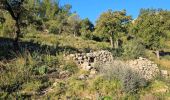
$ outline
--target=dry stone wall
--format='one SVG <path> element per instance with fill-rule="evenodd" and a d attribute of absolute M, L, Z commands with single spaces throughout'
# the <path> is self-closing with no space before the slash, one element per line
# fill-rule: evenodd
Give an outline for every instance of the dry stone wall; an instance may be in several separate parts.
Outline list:
<path fill-rule="evenodd" d="M 99 51 L 88 53 L 83 53 L 71 54 L 70 56 L 75 62 L 76 60 L 76 62 L 80 67 L 81 68 L 86 70 L 90 70 L 94 68 L 96 63 L 102 64 L 113 61 L 113 59 L 112 55 L 109 51 L 101 50 L 103 51 Z"/>
<path fill-rule="evenodd" d="M 80 68 L 88 71 L 94 71 L 96 66 L 94 65 L 98 64 L 103 66 L 101 67 L 104 67 L 104 65 L 109 63 L 113 61 L 115 62 L 117 60 L 114 60 L 111 52 L 104 50 L 100 51 L 99 51 L 88 53 L 82 53 L 70 54 L 69 57 L 70 58 L 74 60 L 78 65 Z M 126 61 L 121 61 L 124 63 L 131 69 L 138 73 L 144 78 L 148 80 L 152 79 L 160 73 L 160 71 L 157 65 L 153 62 L 145 58 L 140 57 L 139 59 Z"/>
<path fill-rule="evenodd" d="M 128 63 L 130 68 L 138 73 L 144 78 L 148 80 L 150 80 L 155 77 L 160 73 L 160 71 L 157 65 L 158 64 L 156 64 L 153 62 L 145 58 L 140 57 L 139 59 L 128 61 Z"/>

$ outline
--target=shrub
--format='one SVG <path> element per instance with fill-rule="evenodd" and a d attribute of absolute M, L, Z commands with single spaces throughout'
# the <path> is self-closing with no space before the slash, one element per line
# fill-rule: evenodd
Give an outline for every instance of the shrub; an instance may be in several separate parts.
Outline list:
<path fill-rule="evenodd" d="M 116 95 L 117 91 L 119 91 L 121 86 L 120 81 L 116 79 L 108 80 L 107 78 L 100 76 L 98 78 L 97 76 L 94 80 L 93 82 L 92 80 L 92 84 L 90 90 L 91 88 L 91 91 L 97 92 L 99 95 L 99 97 L 107 95 L 109 96 L 113 96 Z"/>
<path fill-rule="evenodd" d="M 130 58 L 131 59 L 135 59 L 139 57 L 144 55 L 145 51 L 145 48 L 139 41 L 135 40 L 131 40 L 129 41 L 124 45 L 123 46 L 123 51 L 124 49 L 123 56 L 128 59 Z"/>
<path fill-rule="evenodd" d="M 148 86 L 147 85 L 148 82 L 145 79 L 141 78 L 139 74 L 135 72 L 129 67 L 121 61 L 114 61 L 114 62 L 107 64 L 103 65 L 103 67 L 100 66 L 99 71 L 100 69 L 100 73 L 101 73 L 107 78 L 109 79 L 107 80 L 112 80 L 116 78 L 117 79 L 121 81 L 122 83 L 123 91 L 129 93 L 135 93 L 142 87 Z"/>
<path fill-rule="evenodd" d="M 103 77 L 105 77 L 109 80 L 113 79 L 114 78 L 118 78 L 122 77 L 123 74 L 125 69 L 127 66 L 121 61 L 117 61 L 119 60 L 112 62 L 111 63 L 107 63 L 103 65 L 98 65 L 99 72 L 105 76 Z"/>
<path fill-rule="evenodd" d="M 73 99 L 74 98 L 77 96 L 81 95 L 85 90 L 87 88 L 86 85 L 87 85 L 84 81 L 80 80 L 76 80 L 78 79 L 74 77 L 72 78 L 70 78 L 67 83 L 67 87 L 68 87 L 66 95 L 71 98 Z"/>
<path fill-rule="evenodd" d="M 113 49 L 110 50 L 111 54 L 112 52 L 113 57 L 121 57 L 123 53 L 123 48 L 121 47 Z"/>
<path fill-rule="evenodd" d="M 16 61 L 12 61 L 7 63 L 5 62 L 1 62 L 0 66 L 4 66 L 5 69 L 1 70 L 0 73 L 0 93 L 7 94 L 7 95 L 3 97 L 7 98 L 9 95 L 9 94 L 13 93 L 19 90 L 24 82 L 27 82 L 30 77 L 29 71 L 25 68 L 24 64 L 24 60 L 22 59 L 19 60 L 18 58 Z M 19 62 L 23 62 L 22 64 L 20 63 L 16 63 Z"/>
<path fill-rule="evenodd" d="M 31 71 L 34 71 L 36 75 L 43 75 L 47 73 L 48 69 L 48 67 L 44 65 L 43 66 L 37 67 L 36 67 Z"/>
<path fill-rule="evenodd" d="M 85 34 L 82 34 L 82 38 L 86 40 L 93 40 L 94 35 L 90 32 L 89 32 Z"/>
<path fill-rule="evenodd" d="M 73 74 L 77 72 L 78 72 L 78 68 L 75 62 L 71 61 L 68 61 L 67 63 L 66 61 L 62 69 L 66 71 L 66 69 L 69 73 Z"/>
<path fill-rule="evenodd" d="M 52 33 L 58 34 L 59 32 L 59 31 L 58 27 L 54 26 L 50 26 L 49 28 L 49 32 Z"/>
<path fill-rule="evenodd" d="M 120 78 L 123 78 L 121 80 L 123 84 L 123 90 L 128 93 L 137 93 L 138 89 L 141 87 L 143 87 L 147 85 L 146 80 L 140 78 L 140 76 L 136 73 L 131 70 L 127 69 L 126 71 L 125 69 L 124 75 Z"/>
<path fill-rule="evenodd" d="M 36 92 L 39 88 L 41 86 L 41 82 L 39 81 L 32 81 L 27 83 L 26 83 L 22 85 L 22 90 L 24 90 L 26 92 Z"/>
<path fill-rule="evenodd" d="M 109 96 L 105 96 L 101 99 L 104 100 L 113 100 L 112 97 Z"/>
<path fill-rule="evenodd" d="M 104 34 L 94 33 L 94 37 L 95 36 L 94 40 L 99 41 L 103 41 L 104 42 L 109 41 L 109 35 L 108 34 Z"/>

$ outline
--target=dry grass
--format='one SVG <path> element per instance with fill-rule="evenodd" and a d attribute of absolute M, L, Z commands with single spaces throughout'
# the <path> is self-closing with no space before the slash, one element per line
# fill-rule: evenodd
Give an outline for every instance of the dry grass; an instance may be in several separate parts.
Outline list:
<path fill-rule="evenodd" d="M 103 49 L 110 48 L 110 47 L 109 43 L 103 42 L 98 42 L 91 40 L 85 40 L 80 37 L 75 37 L 71 35 L 61 35 L 47 34 L 49 35 L 43 34 L 31 34 L 33 35 L 28 34 L 24 39 L 21 40 L 25 41 L 29 41 L 31 40 L 37 43 L 44 45 L 56 46 L 57 45 L 65 47 L 71 47 L 75 48 L 79 50 L 89 49 L 89 48 L 93 50 L 98 50 Z"/>
<path fill-rule="evenodd" d="M 161 59 L 159 62 L 159 64 L 165 68 L 170 70 L 170 61 L 166 59 Z"/>
<path fill-rule="evenodd" d="M 151 51 L 147 50 L 146 54 L 147 58 L 148 58 L 153 61 L 161 67 L 161 69 L 166 69 L 170 71 L 170 60 L 165 58 L 166 57 L 162 57 L 160 58 L 162 59 L 158 60 L 155 54 Z"/>

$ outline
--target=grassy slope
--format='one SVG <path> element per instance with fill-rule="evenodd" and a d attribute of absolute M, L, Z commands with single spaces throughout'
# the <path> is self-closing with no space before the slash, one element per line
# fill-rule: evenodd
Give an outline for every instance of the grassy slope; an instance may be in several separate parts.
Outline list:
<path fill-rule="evenodd" d="M 98 86 L 100 92 L 107 96 L 108 95 L 113 95 L 113 94 L 118 98 L 123 100 L 124 94 L 122 94 L 120 90 L 121 86 L 120 86 L 119 82 L 115 81 L 101 80 L 99 76 L 94 79 L 89 80 L 85 81 L 76 80 L 76 76 L 77 77 L 82 74 L 89 73 L 80 70 L 80 71 L 73 75 L 68 79 L 64 80 L 57 80 L 57 84 L 56 81 L 52 81 L 55 83 L 55 86 L 51 86 L 52 90 L 46 93 L 46 95 L 42 96 L 42 99 L 50 97 L 55 98 L 57 98 L 60 94 L 60 97 L 63 97 L 67 95 L 69 96 L 71 95 L 75 97 L 84 97 L 89 96 L 90 93 L 94 99 L 97 92 L 96 87 L 94 86 Z M 81 51 L 84 51 L 89 48 L 93 50 L 97 50 L 109 48 L 109 43 L 103 42 L 98 42 L 90 40 L 85 40 L 79 37 L 67 36 L 55 35 L 49 34 L 51 35 L 35 34 L 28 34 L 22 38 L 22 41 L 31 41 L 35 43 L 37 43 L 41 45 L 46 45 L 54 47 L 56 46 L 63 47 L 71 47 L 77 49 Z M 143 90 L 141 90 L 141 95 L 147 94 L 148 93 L 152 93 L 156 95 L 160 95 L 163 97 L 169 98 L 170 96 L 167 94 L 163 94 L 159 92 L 157 93 L 153 91 L 157 90 L 161 90 L 168 87 L 168 82 L 162 81 L 158 81 L 156 80 L 151 83 L 149 87 Z M 35 80 L 26 83 L 22 85 L 23 91 L 32 92 L 39 90 L 39 88 L 45 86 L 43 85 L 48 83 L 42 83 L 42 80 L 37 80 L 33 79 Z M 20 64 L 21 65 L 25 66 L 24 65 L 28 63 L 30 65 L 34 65 L 38 64 L 38 61 L 32 57 L 30 55 L 30 57 L 26 55 L 26 57 L 18 57 L 13 60 L 13 62 L 9 62 L 5 65 L 11 65 L 15 66 L 14 63 L 18 66 L 18 60 Z M 148 50 L 148 54 L 149 58 L 162 66 L 163 69 L 170 69 L 170 63 L 168 59 L 164 57 L 159 61 L 156 60 L 156 56 Z M 45 55 L 49 61 L 50 63 L 50 59 L 53 60 L 53 58 L 58 59 L 58 56 Z M 25 62 L 25 59 L 33 59 L 28 62 Z M 130 96 L 127 98 L 134 98 L 134 96 Z M 63 62 L 62 58 L 59 62 L 63 63 Z M 40 66 L 42 64 L 45 62 L 40 62 Z M 35 98 L 39 98 L 39 96 L 35 96 Z M 170 51 L 170 49 L 167 49 L 167 51 Z M 18 70 L 22 72 L 22 70 L 18 69 Z M 63 87 L 60 86 L 63 84 Z M 59 92 L 63 91 L 63 93 Z M 112 88 L 112 90 L 109 89 Z M 5 62 L 0 62 L 3 63 Z"/>
<path fill-rule="evenodd" d="M 75 48 L 79 50 L 83 50 L 87 48 L 89 48 L 93 50 L 98 50 L 103 49 L 110 48 L 109 43 L 103 42 L 98 42 L 91 40 L 85 40 L 79 37 L 75 37 L 71 35 L 52 35 L 54 34 L 47 35 L 39 34 L 35 35 L 34 33 L 34 35 L 30 34 L 29 36 L 29 34 L 24 37 L 27 37 L 22 39 L 22 40 L 27 41 L 33 40 L 34 42 L 38 42 L 38 43 L 43 45 L 43 44 L 51 46 L 57 46 L 55 45 L 62 46 L 66 46 Z"/>
<path fill-rule="evenodd" d="M 75 48 L 81 51 L 85 51 L 83 50 L 88 49 L 97 50 L 110 48 L 109 43 L 103 42 L 98 42 L 91 40 L 85 40 L 79 37 L 74 37 L 70 35 L 65 36 L 59 35 L 52 35 L 54 34 L 48 35 L 44 35 L 40 34 L 34 35 L 36 34 L 30 34 L 29 36 L 29 34 L 25 36 L 27 37 L 22 39 L 25 41 L 28 41 L 33 40 L 34 42 L 38 42 L 40 44 L 45 45 L 43 44 L 53 46 L 57 45 L 59 46 L 63 46 L 67 47 L 66 46 Z M 170 55 L 168 55 L 165 57 L 161 57 L 161 60 L 157 60 L 155 55 L 150 51 L 147 51 L 147 55 L 149 59 L 153 60 L 155 63 L 159 64 L 162 68 L 170 70 Z M 167 48 L 163 50 L 166 52 L 170 52 L 170 41 L 167 41 L 166 44 Z"/>
<path fill-rule="evenodd" d="M 49 45 L 50 45 L 54 44 L 59 43 L 60 46 L 68 46 L 75 47 L 77 49 L 82 50 L 86 48 L 90 48 L 94 50 L 104 49 L 105 48 L 109 48 L 109 44 L 104 42 L 97 42 L 90 40 L 83 40 L 82 38 L 78 37 L 68 36 L 52 35 L 37 35 L 38 39 L 35 40 L 38 42 L 39 42 L 43 43 L 45 39 L 45 43 Z M 149 55 L 148 56 L 149 59 L 153 60 L 153 61 L 161 66 L 161 69 L 166 69 L 170 71 L 170 60 L 165 57 L 161 57 L 161 60 L 157 60 L 155 55 L 149 51 L 148 50 Z M 163 89 L 168 86 L 168 83 L 160 81 L 154 81 L 149 88 L 149 90 L 146 89 L 145 91 L 146 93 L 150 92 L 156 95 L 161 95 L 160 92 L 156 93 L 155 91 L 154 93 L 155 89 L 157 89 L 159 90 L 160 87 L 160 90 Z M 168 46 L 167 44 L 168 48 L 164 50 L 167 52 L 169 52 L 170 50 L 170 43 L 168 42 L 167 41 Z M 155 86 L 156 85 L 157 85 L 158 83 L 159 87 Z M 87 95 L 88 93 L 90 91 L 87 91 Z M 169 98 L 169 95 L 166 97 Z M 78 83 L 77 83 L 77 84 L 81 85 Z M 86 86 L 89 87 L 91 86 Z"/>

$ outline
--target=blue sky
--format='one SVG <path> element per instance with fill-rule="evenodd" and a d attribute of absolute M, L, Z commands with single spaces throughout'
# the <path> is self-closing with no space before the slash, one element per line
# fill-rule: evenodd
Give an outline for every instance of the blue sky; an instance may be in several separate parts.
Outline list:
<path fill-rule="evenodd" d="M 159 8 L 166 9 L 170 10 L 170 0 L 60 0 L 60 5 L 69 4 L 73 5 L 72 6 L 72 11 L 76 11 L 80 16 L 82 18 L 89 18 L 94 24 L 96 20 L 100 15 L 101 13 L 108 10 L 109 9 L 115 10 L 119 10 L 126 9 L 128 15 L 132 15 L 133 18 L 136 18 L 138 15 L 141 8 Z"/>

